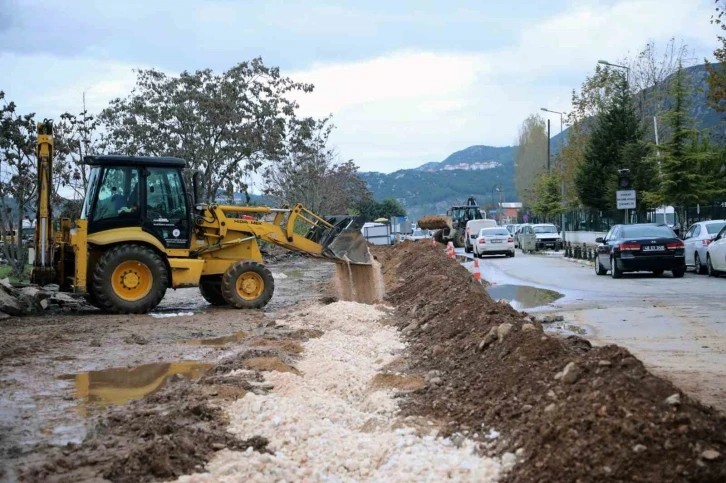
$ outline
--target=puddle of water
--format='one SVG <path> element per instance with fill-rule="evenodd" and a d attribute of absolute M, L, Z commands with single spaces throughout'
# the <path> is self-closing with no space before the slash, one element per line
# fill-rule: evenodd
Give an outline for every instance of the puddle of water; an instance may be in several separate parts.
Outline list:
<path fill-rule="evenodd" d="M 489 295 L 495 300 L 505 299 L 509 302 L 511 306 L 518 310 L 546 305 L 565 296 L 555 291 L 528 286 L 503 284 L 504 285 L 494 285 L 487 288 Z"/>
<path fill-rule="evenodd" d="M 192 312 L 152 312 L 150 315 L 154 318 L 166 318 L 171 317 L 188 316 L 192 316 L 195 314 Z"/>
<path fill-rule="evenodd" d="M 289 271 L 283 273 L 285 274 L 287 278 L 290 278 L 295 279 L 302 278 L 304 275 L 303 271 L 298 269 L 297 269 Z"/>
<path fill-rule="evenodd" d="M 248 337 L 249 333 L 241 331 L 231 335 L 213 338 L 205 339 L 200 339 L 180 340 L 179 343 L 184 344 L 190 345 L 209 346 L 223 346 L 230 343 L 239 342 Z"/>
<path fill-rule="evenodd" d="M 547 330 L 570 333 L 574 334 L 581 335 L 587 334 L 587 330 L 580 326 L 563 322 L 556 322 L 554 323 L 544 325 L 546 331 Z"/>
<path fill-rule="evenodd" d="M 189 379 L 196 379 L 214 364 L 197 361 L 179 361 L 181 362 L 147 364 L 129 368 L 117 368 L 79 373 L 71 376 L 75 381 L 75 397 L 89 403 L 104 405 L 114 404 L 119 405 L 152 394 L 162 388 L 171 375 L 180 375 Z"/>

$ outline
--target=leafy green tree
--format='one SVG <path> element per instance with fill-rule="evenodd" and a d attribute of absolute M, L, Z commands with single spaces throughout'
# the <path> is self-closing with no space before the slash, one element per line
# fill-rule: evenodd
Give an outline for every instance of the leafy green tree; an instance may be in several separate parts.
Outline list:
<path fill-rule="evenodd" d="M 311 84 L 298 83 L 281 75 L 278 68 L 265 66 L 260 58 L 247 62 L 243 62 L 220 74 L 215 74 L 209 69 L 172 76 L 154 69 L 137 71 L 137 84 L 127 98 L 113 100 L 110 106 L 101 113 L 100 119 L 108 135 L 107 151 L 132 155 L 156 155 L 177 156 L 186 159 L 191 168 L 205 170 L 204 185 L 206 196 L 213 197 L 219 192 L 246 191 L 247 185 L 244 180 L 250 172 L 255 172 L 266 161 L 278 161 L 305 141 L 290 138 L 290 133 L 303 137 L 314 129 L 315 120 L 296 120 L 297 103 L 290 97 L 299 92 L 311 92 L 313 88 Z"/>
<path fill-rule="evenodd" d="M 531 202 L 534 184 L 539 172 L 547 166 L 547 145 L 549 141 L 547 137 L 546 124 L 542 117 L 535 114 L 528 117 L 520 127 L 515 154 L 515 181 L 517 193 L 521 201 L 527 204 Z"/>
<path fill-rule="evenodd" d="M 562 203 L 561 186 L 561 176 L 555 171 L 550 172 L 542 171 L 537 178 L 534 187 L 534 198 L 532 207 L 532 211 L 537 215 L 543 217 L 544 219 L 551 220 L 556 216 L 564 212 L 565 208 Z"/>
<path fill-rule="evenodd" d="M 380 218 L 385 218 L 389 220 L 393 217 L 402 216 L 406 216 L 406 211 L 402 204 L 397 200 L 393 198 L 387 198 L 380 202 L 372 201 L 360 207 L 360 214 L 364 216 L 368 222 Z"/>
<path fill-rule="evenodd" d="M 671 87 L 672 105 L 665 115 L 666 122 L 669 128 L 670 134 L 668 141 L 662 145 L 661 170 L 661 194 L 665 203 L 680 207 L 684 210 L 681 219 L 685 220 L 685 210 L 688 205 L 695 205 L 703 198 L 704 182 L 704 177 L 700 170 L 698 155 L 692 148 L 699 133 L 692 127 L 693 122 L 688 116 L 686 111 L 687 87 L 685 83 L 683 70 L 679 69 L 674 78 Z"/>
<path fill-rule="evenodd" d="M 705 63 L 708 74 L 707 82 L 709 87 L 708 92 L 708 99 L 711 107 L 718 111 L 722 112 L 726 111 L 726 71 L 724 68 L 726 61 L 726 37 L 720 34 L 717 38 L 720 46 L 714 50 L 713 54 L 718 64 L 712 64 L 705 58 Z M 723 20 L 723 17 L 726 12 L 726 1 L 722 0 L 716 0 L 715 12 L 711 18 L 711 23 L 719 26 L 722 31 L 726 31 L 726 24 Z"/>
<path fill-rule="evenodd" d="M 628 144 L 640 141 L 642 136 L 640 125 L 634 111 L 626 80 L 622 75 L 618 90 L 614 94 L 611 102 L 595 121 L 595 125 L 586 145 L 583 162 L 578 166 L 575 178 L 579 199 L 584 206 L 595 210 L 606 211 L 615 207 L 617 169 L 631 167 L 636 160 L 623 158 L 624 149 Z"/>

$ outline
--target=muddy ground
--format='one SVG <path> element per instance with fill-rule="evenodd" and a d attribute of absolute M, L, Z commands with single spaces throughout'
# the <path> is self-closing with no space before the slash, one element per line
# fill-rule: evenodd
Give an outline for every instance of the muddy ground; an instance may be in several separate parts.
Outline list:
<path fill-rule="evenodd" d="M 108 409 L 148 394 L 160 391 L 169 379 L 194 379 L 214 364 L 239 351 L 244 339 L 256 347 L 269 344 L 264 338 L 280 338 L 271 325 L 278 313 L 305 301 L 318 298 L 329 288 L 334 265 L 301 258 L 280 257 L 268 265 L 275 277 L 276 293 L 264 311 L 240 311 L 209 306 L 196 289 L 169 290 L 159 307 L 150 315 L 122 316 L 101 314 L 94 309 L 33 317 L 13 318 L 0 321 L 0 451 L 0 481 L 17 479 L 16 465 L 35 453 L 38 445 L 62 445 L 81 442 L 95 423 L 95 417 L 106 413 Z"/>

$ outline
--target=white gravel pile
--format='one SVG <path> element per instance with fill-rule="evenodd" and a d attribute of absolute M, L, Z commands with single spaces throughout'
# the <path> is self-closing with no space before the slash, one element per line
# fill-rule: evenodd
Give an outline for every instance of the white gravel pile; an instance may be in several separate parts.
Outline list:
<path fill-rule="evenodd" d="M 431 435 L 420 437 L 411 429 L 390 429 L 398 410 L 391 391 L 371 391 L 371 379 L 404 348 L 397 331 L 378 322 L 385 314 L 371 306 L 350 302 L 338 302 L 327 306 L 316 306 L 287 318 L 283 323 L 293 328 L 312 328 L 324 331 L 323 337 L 306 341 L 302 360 L 296 365 L 301 374 L 271 372 L 265 374 L 266 381 L 275 387 L 268 395 L 249 394 L 229 406 L 230 430 L 242 439 L 257 435 L 268 437 L 273 455 L 262 454 L 249 450 L 245 453 L 222 450 L 207 466 L 207 473 L 181 477 L 182 482 L 220 481 L 279 482 L 307 481 L 314 482 L 381 481 L 399 482 L 478 481 L 496 481 L 502 467 L 498 460 L 473 455 L 473 443 L 467 441 L 458 448 L 449 440 Z"/>

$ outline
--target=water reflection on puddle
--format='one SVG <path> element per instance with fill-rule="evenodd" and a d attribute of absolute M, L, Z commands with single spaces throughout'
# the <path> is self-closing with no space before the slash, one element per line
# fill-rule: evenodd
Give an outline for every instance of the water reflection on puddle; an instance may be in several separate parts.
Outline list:
<path fill-rule="evenodd" d="M 519 310 L 546 305 L 559 299 L 565 295 L 555 291 L 528 286 L 503 284 L 504 285 L 494 285 L 487 288 L 487 291 L 493 300 L 506 299 L 512 307 Z"/>
<path fill-rule="evenodd" d="M 75 384 L 75 397 L 89 403 L 93 403 L 101 405 L 116 404 L 124 404 L 132 400 L 141 398 L 160 390 L 164 385 L 169 377 L 173 375 L 180 375 L 189 379 L 196 379 L 214 364 L 197 361 L 180 361 L 169 363 L 152 363 L 129 368 L 114 368 L 60 376 L 59 379 L 73 379 Z"/>
<path fill-rule="evenodd" d="M 248 337 L 249 333 L 242 331 L 236 333 L 231 335 L 213 338 L 205 339 L 200 339 L 180 340 L 179 343 L 188 345 L 211 346 L 223 346 L 230 343 L 239 342 Z"/>

